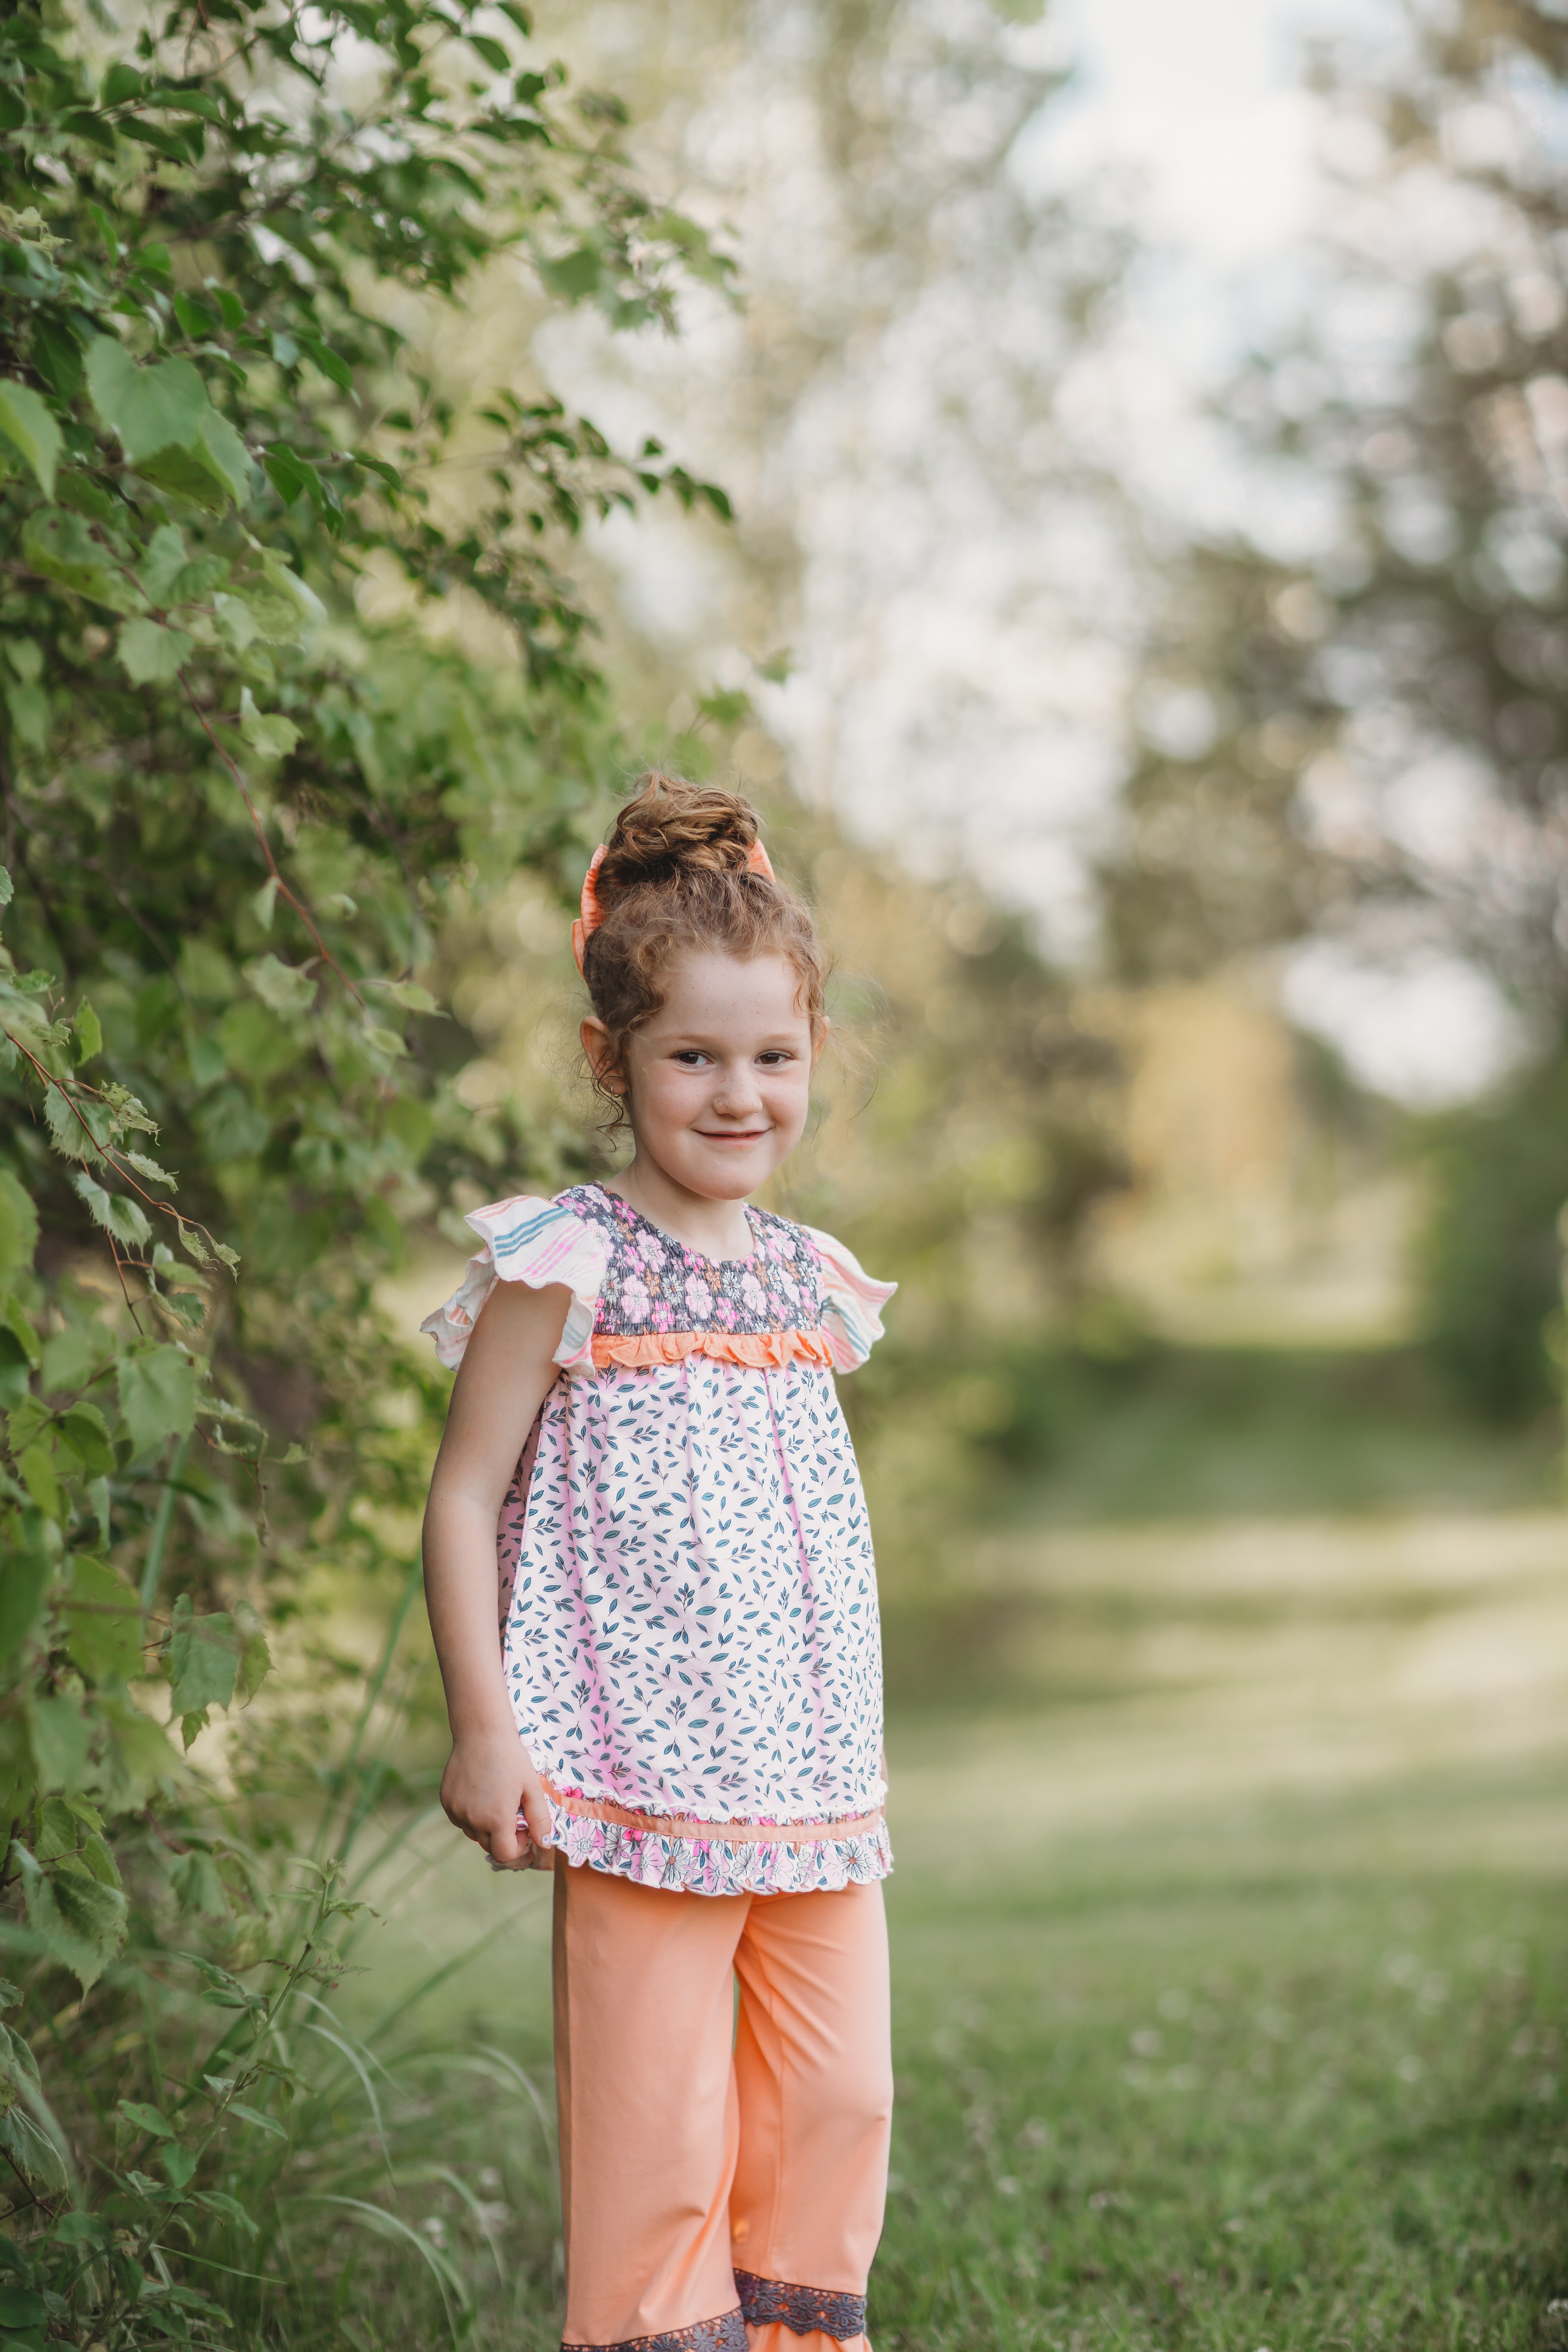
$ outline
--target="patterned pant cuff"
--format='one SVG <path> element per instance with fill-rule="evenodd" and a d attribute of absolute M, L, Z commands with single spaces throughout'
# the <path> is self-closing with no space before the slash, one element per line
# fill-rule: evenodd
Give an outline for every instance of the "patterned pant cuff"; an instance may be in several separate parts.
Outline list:
<path fill-rule="evenodd" d="M 581 2346 L 563 2342 L 562 2352 L 748 2352 L 748 2343 L 742 2311 L 738 2308 L 682 2328 L 657 2333 L 605 2346 Z"/>
<path fill-rule="evenodd" d="M 820 2331 L 843 2344 L 865 2334 L 867 2306 L 865 2295 L 775 2281 L 739 2270 L 733 2273 L 744 2319 L 748 2326 L 783 2325 L 800 2336 Z"/>

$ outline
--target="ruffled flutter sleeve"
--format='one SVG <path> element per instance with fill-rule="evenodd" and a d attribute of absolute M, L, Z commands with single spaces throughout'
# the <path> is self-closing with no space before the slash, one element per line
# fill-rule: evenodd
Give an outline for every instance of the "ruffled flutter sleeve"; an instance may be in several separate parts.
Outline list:
<path fill-rule="evenodd" d="M 498 1280 L 520 1281 L 534 1288 L 562 1284 L 572 1291 L 571 1304 L 553 1360 L 564 1370 L 592 1369 L 591 1345 L 597 1303 L 608 1257 L 607 1244 L 598 1232 L 556 1202 L 532 1196 L 520 1196 L 475 1210 L 464 1219 L 485 1244 L 469 1261 L 463 1281 L 451 1298 L 421 1323 L 420 1329 L 433 1339 L 440 1363 L 450 1368 L 458 1364 L 479 1313 Z"/>
<path fill-rule="evenodd" d="M 899 1286 L 877 1281 L 867 1274 L 852 1253 L 832 1235 L 808 1225 L 804 1228 L 816 1247 L 821 1264 L 823 1302 L 822 1326 L 837 1370 L 851 1371 L 865 1363 L 874 1342 L 884 1335 L 879 1311 Z"/>

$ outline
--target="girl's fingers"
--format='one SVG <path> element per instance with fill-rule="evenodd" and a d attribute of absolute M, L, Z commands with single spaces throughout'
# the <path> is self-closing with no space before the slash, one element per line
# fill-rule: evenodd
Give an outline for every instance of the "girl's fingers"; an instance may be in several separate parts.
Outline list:
<path fill-rule="evenodd" d="M 516 1821 L 493 1827 L 489 1839 L 489 1846 L 492 1864 L 499 1868 L 508 1869 L 520 1867 L 525 1856 L 529 1835 L 526 1825 Z"/>

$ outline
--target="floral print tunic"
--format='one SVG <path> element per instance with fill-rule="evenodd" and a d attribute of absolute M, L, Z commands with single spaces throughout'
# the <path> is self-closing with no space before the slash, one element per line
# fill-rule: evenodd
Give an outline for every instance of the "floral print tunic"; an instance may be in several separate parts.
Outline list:
<path fill-rule="evenodd" d="M 588 1183 L 549 1201 L 523 1196 L 475 1211 L 467 1220 L 484 1243 L 455 1297 L 422 1326 L 452 1365 L 497 1279 L 568 1286 L 573 1299 L 556 1356 L 563 1375 L 545 1400 L 504 1503 L 498 1535 L 504 1670 L 519 1729 L 550 1794 L 552 1845 L 570 1860 L 649 1884 L 713 1895 L 829 1889 L 885 1875 L 891 1864 L 883 1814 L 880 1649 L 873 1554 L 862 1489 L 831 1374 L 864 1362 L 893 1286 L 873 1282 L 832 1236 L 748 1208 L 754 1249 L 747 1259 L 711 1261 L 683 1246 L 603 1187 Z"/>

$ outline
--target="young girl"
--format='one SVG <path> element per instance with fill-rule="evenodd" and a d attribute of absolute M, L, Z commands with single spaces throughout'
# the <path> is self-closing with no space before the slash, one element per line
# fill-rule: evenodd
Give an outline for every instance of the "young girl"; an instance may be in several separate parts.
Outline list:
<path fill-rule="evenodd" d="M 440 1793 L 448 1817 L 501 1868 L 553 1868 L 555 2041 L 567 2275 L 566 2346 L 605 2352 L 864 2352 L 865 2280 L 882 2224 L 891 2091 L 883 1877 L 888 1872 L 878 1606 L 865 1501 L 831 1375 L 864 1361 L 888 1296 L 830 1236 L 746 1205 L 799 1140 L 825 1026 L 822 960 L 805 908 L 775 881 L 742 800 L 650 776 L 589 866 L 574 940 L 594 1008 L 581 1033 L 595 1081 L 629 1119 L 636 1155 L 616 1180 L 479 1209 L 467 1220 L 485 1243 L 456 1296 L 424 1326 L 458 1372 L 426 1517 L 426 1592 L 454 1739 Z"/>

